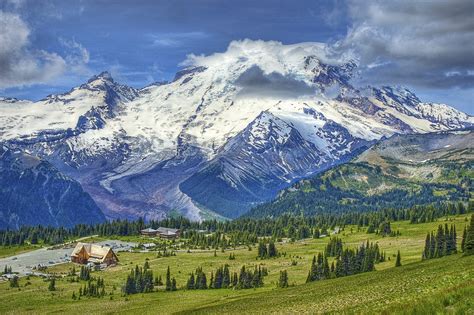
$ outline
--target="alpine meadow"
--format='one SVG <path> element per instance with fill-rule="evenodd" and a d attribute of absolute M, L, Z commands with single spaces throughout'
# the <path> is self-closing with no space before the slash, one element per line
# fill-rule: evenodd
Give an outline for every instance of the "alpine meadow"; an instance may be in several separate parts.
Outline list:
<path fill-rule="evenodd" d="M 474 47 L 473 2 L 468 0 L 395 1 L 272 1 L 158 0 L 122 1 L 0 0 L 0 314 L 88 313 L 93 314 L 474 314 Z"/>

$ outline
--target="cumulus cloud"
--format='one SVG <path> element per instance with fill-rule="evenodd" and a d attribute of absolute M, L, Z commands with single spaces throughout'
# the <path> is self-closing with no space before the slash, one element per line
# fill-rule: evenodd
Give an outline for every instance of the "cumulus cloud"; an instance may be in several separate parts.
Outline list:
<path fill-rule="evenodd" d="M 184 66 L 202 66 L 206 67 L 221 66 L 228 64 L 238 64 L 243 62 L 248 63 L 258 64 L 265 73 L 278 72 L 285 75 L 288 71 L 298 70 L 301 65 L 301 61 L 306 57 L 311 55 L 318 56 L 318 59 L 324 63 L 334 65 L 345 63 L 350 60 L 350 56 L 346 55 L 336 54 L 331 47 L 324 43 L 316 42 L 308 42 L 286 45 L 278 41 L 269 41 L 245 39 L 231 41 L 226 51 L 216 53 L 209 55 L 201 55 L 189 54 L 185 60 L 179 65 Z"/>
<path fill-rule="evenodd" d="M 36 83 L 41 82 L 46 82 L 59 75 L 66 69 L 66 62 L 62 57 L 55 53 L 50 53 L 43 50 L 28 50 L 30 30 L 26 23 L 17 15 L 0 11 L 0 51 L 0 88 Z"/>
<path fill-rule="evenodd" d="M 315 89 L 307 85 L 305 82 L 298 80 L 290 75 L 285 75 L 275 72 L 265 74 L 262 69 L 255 65 L 251 67 L 241 74 L 234 84 L 242 89 L 241 90 L 238 95 L 238 97 L 264 97 L 287 98 L 292 98 L 307 95 L 315 94 Z"/>
<path fill-rule="evenodd" d="M 18 14 L 0 11 L 0 88 L 5 88 L 47 83 L 60 76 L 66 71 L 82 74 L 86 73 L 87 69 L 85 65 L 89 62 L 89 53 L 82 45 L 72 40 L 59 39 L 67 52 L 64 57 L 54 52 L 48 52 L 44 50 L 31 48 L 30 41 L 31 28 L 21 18 Z"/>
<path fill-rule="evenodd" d="M 468 88 L 473 86 L 474 82 L 473 72 L 474 68 L 474 20 L 472 16 L 474 9 L 474 2 L 470 0 L 456 0 L 446 1 L 442 0 L 422 1 L 401 0 L 385 1 L 370 0 L 366 1 L 350 1 L 349 10 L 353 24 L 345 38 L 336 44 L 336 48 L 343 52 L 352 51 L 359 60 L 360 68 L 363 73 L 360 79 L 380 83 L 398 83 L 440 88 L 449 88 L 453 87 Z"/>

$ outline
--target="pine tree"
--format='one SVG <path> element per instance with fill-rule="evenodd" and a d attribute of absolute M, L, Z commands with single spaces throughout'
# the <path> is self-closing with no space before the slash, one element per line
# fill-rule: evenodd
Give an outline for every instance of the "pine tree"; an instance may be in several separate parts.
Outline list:
<path fill-rule="evenodd" d="M 168 265 L 166 276 L 166 285 L 165 290 L 167 291 L 171 291 L 172 289 L 172 284 L 171 279 L 170 268 Z"/>
<path fill-rule="evenodd" d="M 457 226 L 453 225 L 453 233 L 452 237 L 453 247 L 453 252 L 456 253 L 457 253 L 457 236 L 456 227 Z"/>
<path fill-rule="evenodd" d="M 398 251 L 397 254 L 396 260 L 395 267 L 399 267 L 402 266 L 401 262 L 401 258 L 400 251 Z"/>
<path fill-rule="evenodd" d="M 270 241 L 268 247 L 268 257 L 276 257 L 277 255 L 277 250 L 273 241 Z"/>
<path fill-rule="evenodd" d="M 464 244 L 464 255 L 474 255 L 474 214 L 472 214 L 470 223 L 468 227 L 467 226 L 466 236 Z"/>
<path fill-rule="evenodd" d="M 19 286 L 19 280 L 18 276 L 14 275 L 13 277 L 9 279 L 11 289 L 12 288 L 18 288 Z"/>
<path fill-rule="evenodd" d="M 432 258 L 430 256 L 431 236 L 431 235 L 432 234 L 428 233 L 425 240 L 425 246 L 423 251 L 422 258 L 424 260 Z"/>
<path fill-rule="evenodd" d="M 467 235 L 467 228 L 465 225 L 463 232 L 461 246 L 461 251 L 464 252 L 465 250 L 465 243 Z"/>
<path fill-rule="evenodd" d="M 82 280 L 86 281 L 90 280 L 90 269 L 89 267 L 81 266 L 80 274 L 79 279 Z"/>
<path fill-rule="evenodd" d="M 267 257 L 267 248 L 263 242 L 264 241 L 260 241 L 259 243 L 258 250 L 258 257 L 262 259 Z"/>
<path fill-rule="evenodd" d="M 327 279 L 331 278 L 330 277 L 330 270 L 327 257 L 325 256 L 323 261 L 322 272 L 322 278 Z"/>
<path fill-rule="evenodd" d="M 187 283 L 186 288 L 190 290 L 195 289 L 195 280 L 194 273 L 191 273 Z"/>
<path fill-rule="evenodd" d="M 134 279 L 133 278 L 130 274 L 129 276 L 128 274 L 126 282 L 124 289 L 124 292 L 126 295 L 133 294 L 137 293 Z M 80 296 L 82 292 L 83 293 L 85 292 L 80 291 L 80 292 Z"/>
<path fill-rule="evenodd" d="M 306 283 L 311 282 L 316 280 L 317 274 L 316 257 L 317 256 L 313 256 L 313 259 L 310 268 L 310 270 L 307 277 L 306 282 Z"/>
<path fill-rule="evenodd" d="M 177 285 L 176 280 L 173 276 L 171 283 L 171 291 L 176 291 L 177 289 Z"/>
<path fill-rule="evenodd" d="M 232 278 L 232 287 L 236 288 L 238 285 L 238 277 L 237 272 L 234 272 Z"/>
<path fill-rule="evenodd" d="M 435 241 L 436 246 L 435 249 L 435 253 L 434 257 L 441 257 L 445 255 L 445 250 L 446 248 L 445 243 L 445 239 L 444 230 L 442 225 L 439 225 L 438 228 Z"/>
<path fill-rule="evenodd" d="M 283 288 L 287 288 L 288 286 L 288 278 L 287 271 L 285 270 L 281 271 L 280 270 L 280 275 L 278 285 L 278 287 Z"/>
<path fill-rule="evenodd" d="M 223 270 L 222 285 L 223 288 L 227 288 L 229 287 L 231 282 L 230 275 L 229 266 L 227 265 L 225 265 Z"/>
<path fill-rule="evenodd" d="M 54 291 L 56 290 L 55 285 L 55 278 L 51 278 L 49 283 L 48 290 L 50 291 Z"/>
<path fill-rule="evenodd" d="M 213 288 L 215 283 L 214 277 L 214 273 L 211 271 L 211 275 L 210 279 L 209 288 Z"/>

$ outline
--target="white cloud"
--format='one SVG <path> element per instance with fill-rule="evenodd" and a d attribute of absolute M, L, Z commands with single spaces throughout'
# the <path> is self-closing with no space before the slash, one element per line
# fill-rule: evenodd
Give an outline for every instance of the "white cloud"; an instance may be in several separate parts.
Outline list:
<path fill-rule="evenodd" d="M 33 50 L 29 49 L 29 40 L 30 30 L 27 24 L 17 15 L 0 11 L 0 88 L 4 88 L 38 83 L 45 83 L 63 73 L 66 68 L 66 62 L 62 57 L 55 53 L 50 53 L 43 50 Z"/>
<path fill-rule="evenodd" d="M 31 48 L 30 41 L 31 28 L 21 18 L 18 14 L 0 11 L 0 88 L 3 89 L 11 87 L 26 86 L 34 84 L 44 84 L 52 81 L 67 72 L 79 74 L 91 74 L 86 65 L 90 60 L 89 52 L 79 43 L 73 40 L 69 40 L 60 38 L 59 40 L 66 50 L 65 56 L 61 56 L 57 53 Z"/>
<path fill-rule="evenodd" d="M 251 63 L 258 64 L 265 73 L 270 73 L 275 71 L 284 74 L 286 70 L 281 60 L 288 60 L 292 63 L 299 63 L 306 56 L 313 55 L 317 56 L 323 62 L 329 64 L 339 64 L 347 62 L 350 58 L 346 55 L 342 56 L 335 56 L 329 46 L 323 43 L 313 42 L 302 43 L 287 45 L 277 41 L 269 41 L 244 39 L 232 41 L 225 52 L 215 53 L 207 56 L 191 54 L 179 65 L 184 66 L 218 66 L 224 64 L 229 64 L 238 63 L 243 60 L 251 60 Z M 264 64 L 260 64 L 263 59 L 267 60 Z"/>
<path fill-rule="evenodd" d="M 91 75 L 92 73 L 87 66 L 90 60 L 90 55 L 88 50 L 81 44 L 75 41 L 74 39 L 70 40 L 63 38 L 59 38 L 59 42 L 67 49 L 68 53 L 65 57 L 70 71 L 82 75 Z"/>
<path fill-rule="evenodd" d="M 464 87 L 472 86 L 474 78 L 468 74 L 474 69 L 474 60 L 472 56 L 474 49 L 474 20 L 472 16 L 474 9 L 474 2 L 470 0 L 456 0 L 446 1 L 442 0 L 422 1 L 401 0 L 385 1 L 369 0 L 365 1 L 350 1 L 349 10 L 353 23 L 345 39 L 338 42 L 336 46 L 341 51 L 353 51 L 358 58 L 362 70 L 368 71 L 363 77 L 377 80 L 383 83 L 394 83 L 411 84 L 425 86 L 451 87 L 455 86 Z"/>

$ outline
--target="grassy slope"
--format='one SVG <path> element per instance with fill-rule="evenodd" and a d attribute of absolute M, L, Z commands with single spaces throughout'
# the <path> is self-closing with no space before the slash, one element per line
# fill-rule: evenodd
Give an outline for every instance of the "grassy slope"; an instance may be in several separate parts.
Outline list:
<path fill-rule="evenodd" d="M 445 306 L 457 306 L 459 310 L 468 308 L 474 313 L 474 295 L 469 295 L 474 290 L 474 257 L 464 257 L 456 256 L 411 264 L 398 268 L 392 268 L 382 271 L 302 285 L 287 289 L 257 294 L 230 302 L 218 305 L 203 307 L 195 313 L 209 314 L 213 313 L 228 314 L 237 314 L 242 312 L 263 313 L 306 313 L 337 312 L 376 313 L 384 311 L 391 313 L 397 312 L 402 313 L 415 305 L 419 311 L 432 310 L 435 305 L 435 310 L 442 311 Z M 441 305 L 437 306 L 435 299 L 430 299 L 434 295 L 440 299 Z M 449 294 L 453 291 L 458 291 L 458 296 Z M 428 299 L 430 305 L 424 305 Z M 444 302 L 445 297 L 448 302 Z"/>
<path fill-rule="evenodd" d="M 286 252 L 286 256 L 262 261 L 271 273 L 264 279 L 265 287 L 254 290 L 233 290 L 229 289 L 196 291 L 161 292 L 134 295 L 127 298 L 121 296 L 120 290 L 130 269 L 136 264 L 142 265 L 147 257 L 155 274 L 164 276 L 168 264 L 179 285 L 185 285 L 188 273 L 200 265 L 208 275 L 219 266 L 228 263 L 235 272 L 243 264 L 249 265 L 261 262 L 255 260 L 256 250 L 238 249 L 234 251 L 237 260 L 228 260 L 229 251 L 225 253 L 218 251 L 216 258 L 213 251 L 187 253 L 181 252 L 173 257 L 156 258 L 155 253 L 119 253 L 120 263 L 117 267 L 94 274 L 105 279 L 107 293 L 113 291 L 112 300 L 108 297 L 101 299 L 92 298 L 74 302 L 71 297 L 73 291 L 77 292 L 84 283 L 68 283 L 65 278 L 57 281 L 56 286 L 58 290 L 52 293 L 47 291 L 48 284 L 41 279 L 33 277 L 29 280 L 32 284 L 25 287 L 26 279 L 20 279 L 21 290 L 8 288 L 8 283 L 0 283 L 0 313 L 19 313 L 72 312 L 80 309 L 84 312 L 96 312 L 161 313 L 185 312 L 206 307 L 202 312 L 213 311 L 220 312 L 219 306 L 226 312 L 228 307 L 235 307 L 230 302 L 253 307 L 244 309 L 248 312 L 256 312 L 264 310 L 254 297 L 261 296 L 260 300 L 271 310 L 278 311 L 271 305 L 286 305 L 288 312 L 300 302 L 307 311 L 317 310 L 318 305 L 327 305 L 328 290 L 339 297 L 332 300 L 334 310 L 343 310 L 348 305 L 357 306 L 356 310 L 363 311 L 362 304 L 352 304 L 355 297 L 362 300 L 372 297 L 376 300 L 393 301 L 383 307 L 391 308 L 429 292 L 443 292 L 457 286 L 465 286 L 472 291 L 472 285 L 474 262 L 473 258 L 446 258 L 419 263 L 426 233 L 446 221 L 442 219 L 438 222 L 412 225 L 407 222 L 393 222 L 392 227 L 401 231 L 402 235 L 396 238 L 384 238 L 353 229 L 353 234 L 349 226 L 340 236 L 348 246 L 356 246 L 367 239 L 378 241 L 380 246 L 392 260 L 376 266 L 377 272 L 304 285 L 312 256 L 323 249 L 329 239 L 306 240 L 292 244 L 288 243 L 276 245 L 281 252 Z M 288 289 L 275 289 L 279 270 L 288 269 L 290 284 L 296 285 Z M 399 248 L 401 251 L 404 267 L 400 269 L 393 269 L 393 256 Z M 456 225 L 459 235 L 466 223 L 466 216 L 451 218 Z M 50 272 L 66 273 L 72 265 L 66 264 L 50 268 Z M 381 287 L 373 289 L 366 284 L 371 283 Z M 437 270 L 442 274 L 433 276 L 431 272 Z M 295 267 L 290 264 L 292 260 L 299 262 Z M 415 286 L 422 291 L 417 292 Z M 300 294 L 305 298 L 300 300 Z M 377 306 L 375 302 L 369 305 Z M 399 289 L 392 289 L 394 285 Z"/>

